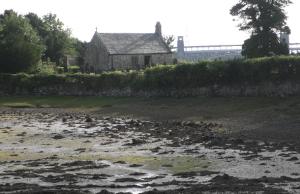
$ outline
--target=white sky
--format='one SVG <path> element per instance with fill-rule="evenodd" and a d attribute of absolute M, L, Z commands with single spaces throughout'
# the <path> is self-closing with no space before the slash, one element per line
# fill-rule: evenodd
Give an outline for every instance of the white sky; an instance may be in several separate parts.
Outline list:
<path fill-rule="evenodd" d="M 161 21 L 163 34 L 176 36 L 183 35 L 185 40 L 185 45 L 200 45 L 223 44 L 242 44 L 244 39 L 248 37 L 247 33 L 238 31 L 237 22 L 233 22 L 233 18 L 229 13 L 230 8 L 239 0 L 0 0 L 0 11 L 2 14 L 5 9 L 12 9 L 21 14 L 25 14 L 29 12 L 33 12 L 41 16 L 51 12 L 56 14 L 63 23 L 69 28 L 71 28 L 73 36 L 85 41 L 89 41 L 94 33 L 97 26 L 99 32 L 134 32 L 138 33 L 149 32 L 154 32 L 154 26 L 157 21 Z M 292 31 L 290 42 L 300 42 L 300 27 L 299 23 L 300 15 L 300 0 L 293 0 L 294 4 L 290 5 L 287 9 L 288 17 L 288 24 Z"/>

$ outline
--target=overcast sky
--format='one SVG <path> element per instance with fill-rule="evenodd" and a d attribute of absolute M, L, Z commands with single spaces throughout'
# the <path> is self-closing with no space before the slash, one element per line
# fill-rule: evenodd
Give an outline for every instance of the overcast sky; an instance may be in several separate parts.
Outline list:
<path fill-rule="evenodd" d="M 230 8 L 239 0 L 0 0 L 0 10 L 2 14 L 5 9 L 12 9 L 21 14 L 25 14 L 29 12 L 33 12 L 41 16 L 51 12 L 57 14 L 67 27 L 71 28 L 73 36 L 85 41 L 89 41 L 95 31 L 97 26 L 99 32 L 134 32 L 138 33 L 149 32 L 154 32 L 155 22 L 160 21 L 162 25 L 162 30 L 164 35 L 184 36 L 186 45 L 236 44 L 242 44 L 244 39 L 249 36 L 247 33 L 238 31 L 237 22 L 233 21 L 233 17 L 229 13 Z M 291 38 L 291 42 L 300 42 L 300 27 L 299 23 L 300 15 L 300 0 L 294 0 L 294 4 L 290 5 L 287 9 L 288 17 L 288 23 L 292 31 Z"/>

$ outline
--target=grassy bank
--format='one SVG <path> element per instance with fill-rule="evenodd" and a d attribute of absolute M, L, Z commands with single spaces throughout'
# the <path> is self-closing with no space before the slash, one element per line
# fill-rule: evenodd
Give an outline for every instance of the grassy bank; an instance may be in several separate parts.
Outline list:
<path fill-rule="evenodd" d="M 84 109 L 110 107 L 113 105 L 123 104 L 132 101 L 128 98 L 106 97 L 81 97 L 59 96 L 51 96 L 43 97 L 30 96 L 26 97 L 0 97 L 0 107 L 21 108 L 80 108 Z"/>

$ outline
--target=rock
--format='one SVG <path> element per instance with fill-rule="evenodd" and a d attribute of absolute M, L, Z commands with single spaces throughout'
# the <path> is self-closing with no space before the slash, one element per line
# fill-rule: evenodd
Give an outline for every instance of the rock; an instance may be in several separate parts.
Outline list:
<path fill-rule="evenodd" d="M 82 153 L 86 151 L 86 148 L 79 148 L 73 151 L 77 151 L 81 153 Z"/>
<path fill-rule="evenodd" d="M 142 180 L 137 179 L 133 178 L 119 178 L 114 181 L 116 182 L 141 182 Z"/>
<path fill-rule="evenodd" d="M 179 173 L 172 175 L 174 176 L 182 178 L 188 178 L 198 176 L 208 176 L 212 175 L 219 174 L 219 172 L 211 171 L 203 170 L 205 171 L 198 171 L 200 172 L 195 171 L 191 172 L 185 172 Z M 219 177 L 226 178 L 226 174 L 223 176 L 216 176 Z"/>
<path fill-rule="evenodd" d="M 59 134 L 56 135 L 51 138 L 58 140 L 59 139 L 64 139 L 65 137 Z"/>
<path fill-rule="evenodd" d="M 93 122 L 93 120 L 90 116 L 86 116 L 86 118 L 85 122 Z"/>
<path fill-rule="evenodd" d="M 138 145 L 146 143 L 146 141 L 145 140 L 137 139 L 132 139 L 132 145 Z"/>
<path fill-rule="evenodd" d="M 126 162 L 124 161 L 116 161 L 118 162 L 114 162 L 114 164 L 126 164 Z"/>
<path fill-rule="evenodd" d="M 113 193 L 106 190 L 103 190 L 100 192 L 96 194 L 113 194 Z"/>
<path fill-rule="evenodd" d="M 241 139 L 236 139 L 232 142 L 235 144 L 240 145 L 238 144 L 243 144 L 245 142 Z"/>
<path fill-rule="evenodd" d="M 135 172 L 128 175 L 133 176 L 143 176 L 147 174 L 145 173 L 139 172 Z"/>
<path fill-rule="evenodd" d="M 227 175 L 229 174 L 223 174 L 225 175 L 220 176 L 222 175 L 219 175 L 212 179 L 212 182 L 219 182 L 230 181 L 234 181 L 239 179 L 234 177 Z"/>
<path fill-rule="evenodd" d="M 133 164 L 131 165 L 128 166 L 134 168 L 137 167 L 142 167 L 144 165 L 138 164 Z"/>
<path fill-rule="evenodd" d="M 155 153 L 159 152 L 159 150 L 163 149 L 161 147 L 157 147 L 149 150 L 151 150 L 151 152 Z"/>
<path fill-rule="evenodd" d="M 295 176 L 300 176 L 300 174 L 298 173 L 293 173 L 290 175 Z"/>
<path fill-rule="evenodd" d="M 292 157 L 292 158 L 286 160 L 289 161 L 296 161 L 300 160 L 296 157 Z"/>
<path fill-rule="evenodd" d="M 162 165 L 162 167 L 166 167 L 169 168 L 173 167 L 173 165 L 169 164 L 166 164 Z"/>

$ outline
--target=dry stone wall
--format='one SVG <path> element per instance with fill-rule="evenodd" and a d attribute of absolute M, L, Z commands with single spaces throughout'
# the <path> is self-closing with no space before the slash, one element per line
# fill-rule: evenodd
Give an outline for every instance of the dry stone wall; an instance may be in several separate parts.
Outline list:
<path fill-rule="evenodd" d="M 257 85 L 245 85 L 223 86 L 216 85 L 204 87 L 197 88 L 179 89 L 159 89 L 145 90 L 141 89 L 139 90 L 128 87 L 124 88 L 106 89 L 90 89 L 80 85 L 76 84 L 45 86 L 36 87 L 31 89 L 26 89 L 22 87 L 10 88 L 6 88 L 0 85 L 0 96 L 19 95 L 28 95 L 45 96 L 49 95 L 66 96 L 100 96 L 123 97 L 128 97 L 132 96 L 139 97 L 198 97 L 202 96 L 227 97 L 275 97 L 300 96 L 300 84 L 296 83 L 288 82 L 277 84 L 269 82 L 267 82 Z"/>

